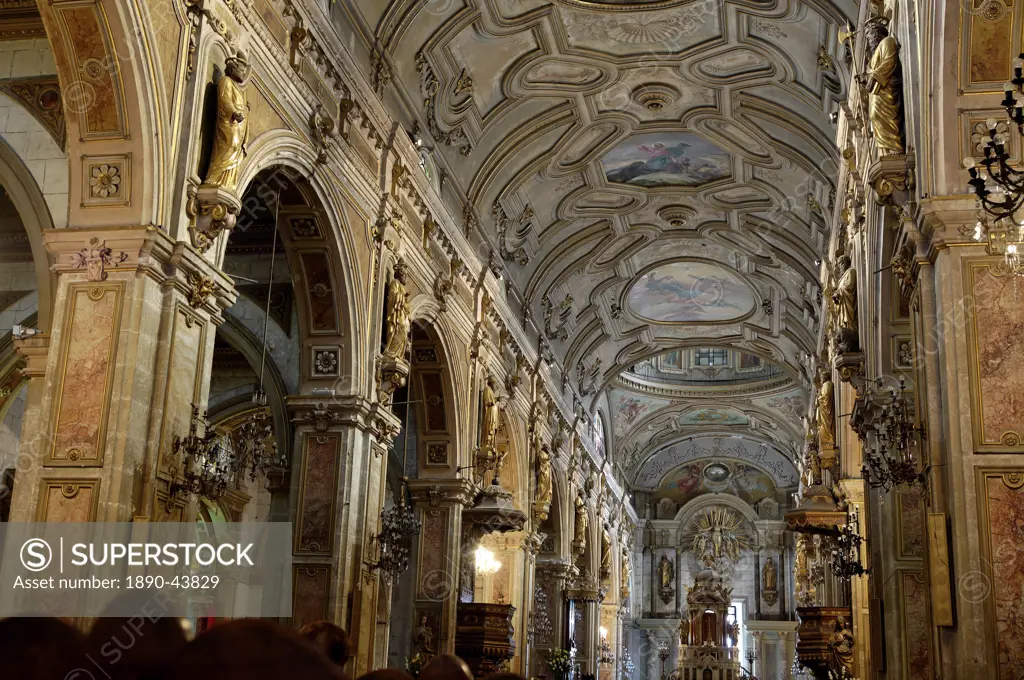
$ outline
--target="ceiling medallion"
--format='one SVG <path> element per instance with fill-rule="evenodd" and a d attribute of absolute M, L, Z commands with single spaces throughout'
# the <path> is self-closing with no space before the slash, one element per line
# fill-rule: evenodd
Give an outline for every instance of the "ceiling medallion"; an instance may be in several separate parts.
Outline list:
<path fill-rule="evenodd" d="M 670 226 L 676 228 L 681 228 L 687 225 L 696 215 L 696 211 L 688 206 L 676 205 L 670 205 L 659 209 L 657 213 L 659 218 L 663 220 Z"/>
<path fill-rule="evenodd" d="M 685 4 L 693 0 L 560 0 L 561 3 L 569 6 L 595 10 L 619 12 L 642 11 L 670 8 Z"/>
<path fill-rule="evenodd" d="M 646 84 L 638 87 L 634 89 L 631 95 L 632 99 L 649 111 L 653 113 L 658 113 L 669 107 L 679 97 L 679 92 L 674 88 L 668 85 L 660 84 Z"/>

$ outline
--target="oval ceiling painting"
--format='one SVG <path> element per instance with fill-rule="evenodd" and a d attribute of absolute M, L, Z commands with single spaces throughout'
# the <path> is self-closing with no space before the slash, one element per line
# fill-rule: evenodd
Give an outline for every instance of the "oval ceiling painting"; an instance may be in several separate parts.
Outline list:
<path fill-rule="evenodd" d="M 602 163 L 608 182 L 651 188 L 669 186 L 697 186 L 731 176 L 731 157 L 725 151 L 697 136 L 686 132 L 667 132 L 634 135 L 622 141 L 602 158 Z"/>
<path fill-rule="evenodd" d="M 696 261 L 683 261 L 660 265 L 640 276 L 632 286 L 627 295 L 627 304 L 636 315 L 650 321 L 665 323 L 719 323 L 744 318 L 755 309 L 756 302 L 751 287 L 735 274 L 713 263 Z"/>

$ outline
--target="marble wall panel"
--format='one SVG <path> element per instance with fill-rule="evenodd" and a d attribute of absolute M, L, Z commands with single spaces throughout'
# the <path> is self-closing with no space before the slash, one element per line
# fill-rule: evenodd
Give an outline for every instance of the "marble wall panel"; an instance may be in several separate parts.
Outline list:
<path fill-rule="evenodd" d="M 293 565 L 293 601 L 292 624 L 295 629 L 299 629 L 309 623 L 326 619 L 328 614 L 328 605 L 330 593 L 330 569 L 328 565 L 297 565 Z"/>
<path fill-rule="evenodd" d="M 897 546 L 900 558 L 907 558 L 914 559 L 923 557 L 923 549 L 925 533 L 924 522 L 924 511 L 921 491 L 917 487 L 910 489 L 900 489 L 897 494 L 899 520 Z"/>
<path fill-rule="evenodd" d="M 333 530 L 340 458 L 340 438 L 335 435 L 307 435 L 303 441 L 302 476 L 300 485 L 298 514 L 299 522 L 296 534 L 296 554 L 331 554 L 333 542 Z"/>
<path fill-rule="evenodd" d="M 968 339 L 971 356 L 972 387 L 971 394 L 975 412 L 974 427 L 975 443 L 979 450 L 1019 446 L 1024 428 L 1024 374 L 1015 368 L 1024 357 L 1024 333 L 1019 332 L 1024 325 L 1024 310 L 1019 303 L 1019 283 L 1016 277 L 999 273 L 994 263 L 974 261 L 968 264 L 970 276 L 966 279 L 973 293 L 973 318 Z"/>
<path fill-rule="evenodd" d="M 36 521 L 45 522 L 95 522 L 100 481 L 96 479 L 68 479 L 44 478 L 41 482 L 39 501 L 37 507 Z"/>
<path fill-rule="evenodd" d="M 446 540 L 448 520 L 448 510 L 444 508 L 431 508 L 421 513 L 422 531 L 419 543 L 420 548 L 418 597 L 436 601 L 446 598 L 454 585 L 453 581 L 454 567 L 446 565 L 447 559 L 447 551 Z"/>
<path fill-rule="evenodd" d="M 122 282 L 100 284 L 94 283 L 71 284 L 67 290 L 68 300 L 63 329 L 57 374 L 58 396 L 54 406 L 54 424 L 52 444 L 45 459 L 48 465 L 102 466 L 104 444 L 106 432 L 124 290 Z"/>
<path fill-rule="evenodd" d="M 982 505 L 980 515 L 982 535 L 988 538 L 983 563 L 988 573 L 990 588 L 985 588 L 981 595 L 990 598 L 995 637 L 997 662 L 997 680 L 1017 680 L 1024 671 L 1024 553 L 1019 549 L 1024 543 L 1024 470 L 985 470 L 980 472 L 981 482 L 979 501 Z M 964 594 L 969 597 L 978 595 L 972 591 Z"/>
<path fill-rule="evenodd" d="M 969 24 L 968 70 L 964 89 L 980 85 L 996 85 L 986 89 L 1001 90 L 1001 84 L 1010 78 L 1011 61 L 1014 56 L 1013 49 L 1014 0 L 1003 0 L 1004 6 L 1008 8 L 1007 12 L 998 16 L 986 16 L 984 12 L 962 13 L 963 20 Z M 982 8 L 983 0 L 964 0 L 978 10 Z"/>
<path fill-rule="evenodd" d="M 928 615 L 927 604 L 928 591 L 923 571 L 913 570 L 901 570 L 900 575 L 900 591 L 902 604 L 904 641 L 904 676 L 910 680 L 932 680 L 931 643 L 931 629 Z"/>

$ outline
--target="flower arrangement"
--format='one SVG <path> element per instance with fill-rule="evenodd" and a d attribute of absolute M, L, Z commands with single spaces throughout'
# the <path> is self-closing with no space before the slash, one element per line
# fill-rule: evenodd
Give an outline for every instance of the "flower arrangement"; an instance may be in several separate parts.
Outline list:
<path fill-rule="evenodd" d="M 551 650 L 548 655 L 547 662 L 548 668 L 557 676 L 563 677 L 568 675 L 571 671 L 573 667 L 573 661 L 571 653 L 563 649 L 557 648 Z"/>
<path fill-rule="evenodd" d="M 431 660 L 432 656 L 421 652 L 419 652 L 406 661 L 406 672 L 414 678 L 418 677 L 424 666 Z"/>

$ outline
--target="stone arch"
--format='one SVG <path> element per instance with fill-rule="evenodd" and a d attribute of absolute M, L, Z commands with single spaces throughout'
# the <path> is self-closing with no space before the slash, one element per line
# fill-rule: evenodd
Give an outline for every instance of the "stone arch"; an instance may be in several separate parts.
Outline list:
<path fill-rule="evenodd" d="M 28 238 L 34 263 L 38 293 L 38 325 L 45 333 L 49 330 L 56 283 L 56 277 L 50 270 L 50 259 L 45 246 L 45 232 L 54 228 L 54 222 L 43 194 L 28 168 L 10 145 L 4 140 L 0 140 L 0 183 L 17 210 Z"/>
<path fill-rule="evenodd" d="M 139 13 L 135 5 L 117 0 L 99 0 L 89 3 L 37 3 L 54 58 L 61 89 L 67 132 L 69 225 L 80 226 L 159 224 L 168 199 L 164 189 L 173 170 L 165 160 L 172 135 L 167 133 L 170 121 L 161 119 L 166 110 L 155 94 L 160 88 L 159 67 L 154 48 L 157 42 L 146 12 Z M 103 164 L 116 167 L 124 180 L 124 190 L 114 197 L 97 197 L 90 192 L 88 179 L 93 169 Z M 104 205 L 104 211 L 89 211 L 97 205 Z"/>
<path fill-rule="evenodd" d="M 279 244 L 284 251 L 294 284 L 301 342 L 300 363 L 300 392 L 329 382 L 339 395 L 358 391 L 373 374 L 359 361 L 363 354 L 363 325 L 356 314 L 359 298 L 352 271 L 352 261 L 343 245 L 346 227 L 333 194 L 305 173 L 311 168 L 293 158 L 274 158 L 275 162 L 259 167 L 251 164 L 241 180 L 243 206 L 237 227 L 217 245 L 217 262 L 223 262 L 230 243 L 246 238 L 246 225 L 253 224 L 268 211 L 276 211 Z M 275 207 L 276 198 L 280 196 L 280 205 Z"/>

